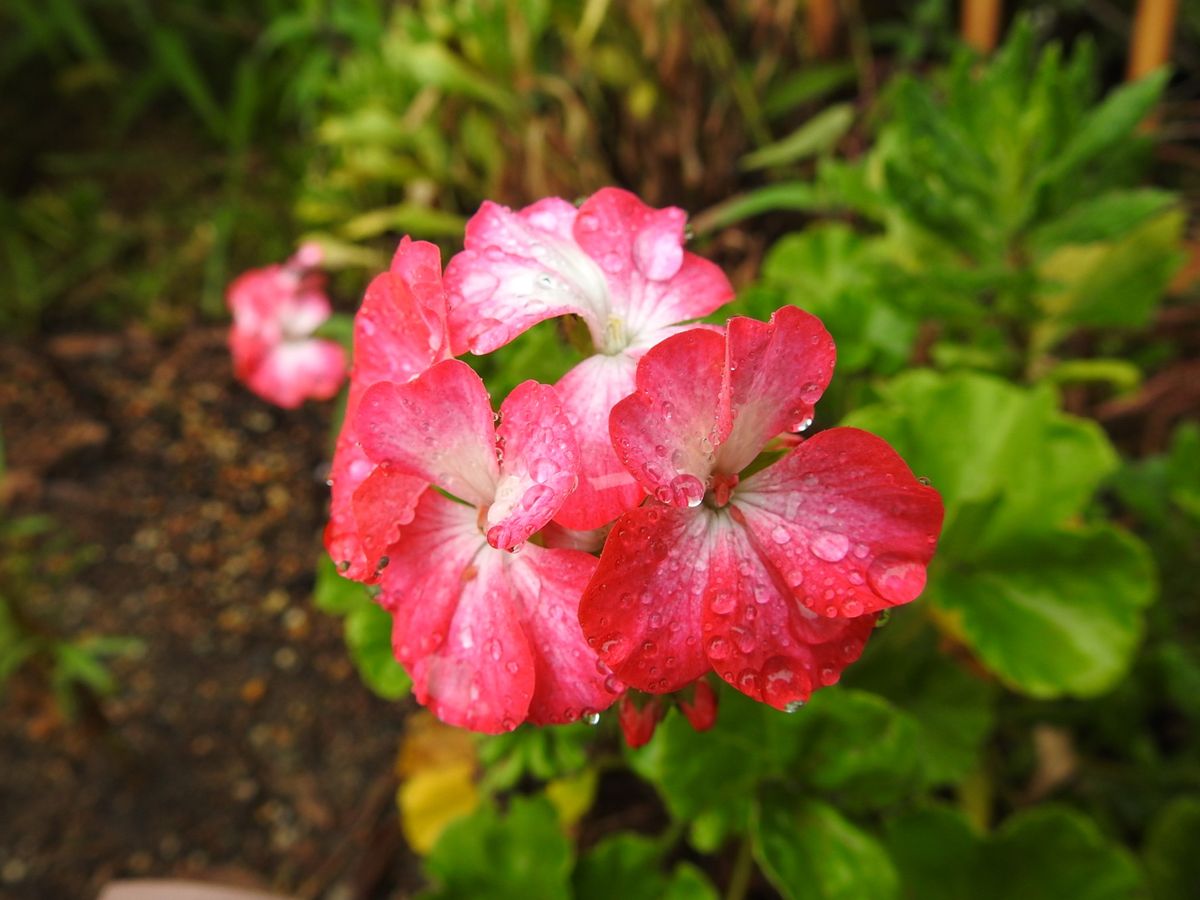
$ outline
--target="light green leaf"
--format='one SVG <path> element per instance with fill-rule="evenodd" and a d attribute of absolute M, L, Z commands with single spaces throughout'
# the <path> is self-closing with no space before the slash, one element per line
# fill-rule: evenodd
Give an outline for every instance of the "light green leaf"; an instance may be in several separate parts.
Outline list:
<path fill-rule="evenodd" d="M 346 643 L 353 661 L 363 681 L 374 693 L 387 700 L 395 700 L 407 695 L 411 689 L 411 680 L 403 668 L 394 658 L 391 641 L 392 621 L 390 614 L 374 603 L 370 602 L 355 609 L 346 616 L 344 624 Z"/>
<path fill-rule="evenodd" d="M 767 878 L 789 900 L 883 900 L 898 896 L 897 874 L 888 855 L 874 838 L 844 818 L 831 806 L 812 800 L 795 801 L 778 794 L 761 799 L 753 824 L 754 855 Z"/>
<path fill-rule="evenodd" d="M 818 99 L 853 82 L 857 73 L 854 63 L 848 60 L 820 65 L 810 65 L 788 76 L 769 89 L 763 101 L 763 113 L 769 117 L 774 118 L 787 113 L 804 103 Z"/>
<path fill-rule="evenodd" d="M 1040 256 L 1065 245 L 1098 243 L 1118 239 L 1146 220 L 1163 212 L 1177 201 L 1177 196 L 1169 192 L 1150 188 L 1124 190 L 1114 190 L 1096 197 L 1086 199 L 1070 208 L 1058 217 L 1038 226 L 1030 235 L 1029 242 Z"/>
<path fill-rule="evenodd" d="M 741 159 L 741 168 L 748 170 L 785 166 L 830 151 L 849 129 L 854 122 L 854 107 L 850 104 L 836 104 L 823 110 L 783 139 L 759 148 Z"/>
<path fill-rule="evenodd" d="M 1128 668 L 1142 632 L 1142 609 L 1152 601 L 1156 589 L 1153 563 L 1142 542 L 1114 526 L 1102 525 L 1083 530 L 1063 530 L 1018 541 L 995 551 L 986 559 L 956 568 L 950 560 L 929 591 L 929 601 L 951 614 L 957 628 L 983 661 L 1011 686 L 1035 697 L 1094 696 L 1111 689 Z"/>
<path fill-rule="evenodd" d="M 506 816 L 502 816 L 488 804 L 473 814 L 457 820 L 446 828 L 426 862 L 426 870 L 437 886 L 422 895 L 433 900 L 473 900 L 484 897 L 500 900 L 569 900 L 570 894 L 571 847 L 561 831 L 554 808 L 542 797 L 514 797 Z"/>

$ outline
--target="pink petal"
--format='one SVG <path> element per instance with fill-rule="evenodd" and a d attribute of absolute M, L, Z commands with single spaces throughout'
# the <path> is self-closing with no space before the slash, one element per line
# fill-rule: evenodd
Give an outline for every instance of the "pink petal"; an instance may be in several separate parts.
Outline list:
<path fill-rule="evenodd" d="M 643 746 L 651 740 L 663 713 L 663 704 L 660 698 L 652 697 L 640 708 L 632 696 L 626 693 L 622 696 L 618 711 L 618 721 L 627 746 L 633 749 Z"/>
<path fill-rule="evenodd" d="M 314 340 L 281 343 L 268 352 L 246 379 L 247 386 L 261 397 L 284 408 L 296 408 L 306 399 L 328 399 L 336 394 L 345 376 L 346 366 L 345 354 L 340 346 L 330 341 Z"/>
<path fill-rule="evenodd" d="M 603 334 L 609 303 L 604 276 L 593 260 L 572 240 L 568 228 L 577 212 L 568 202 L 551 197 L 517 212 L 487 201 L 466 225 L 465 249 L 450 260 L 446 273 L 451 341 L 455 355 L 468 351 L 480 354 L 499 348 L 538 322 L 564 314 L 580 314 L 588 323 L 594 335 Z"/>
<path fill-rule="evenodd" d="M 535 669 L 531 650 L 520 621 L 519 606 L 506 573 L 505 555 L 488 547 L 475 524 L 476 510 L 427 490 L 411 523 L 404 527 L 403 539 L 396 544 L 384 574 L 381 601 L 393 614 L 393 647 L 396 656 L 412 677 L 415 697 L 444 722 L 488 733 L 508 732 L 525 719 L 534 693 Z"/>
<path fill-rule="evenodd" d="M 636 363 L 627 354 L 607 355 L 600 354 L 583 360 L 555 385 L 567 415 L 573 425 L 580 451 L 581 469 L 579 483 L 575 492 L 569 496 L 557 516 L 558 523 L 572 529 L 589 530 L 606 525 L 640 502 L 645 493 L 616 457 L 609 431 L 609 417 L 614 404 L 633 392 Z"/>
<path fill-rule="evenodd" d="M 325 533 L 325 545 L 332 558 L 344 567 L 345 576 L 360 580 L 373 580 L 378 554 L 364 555 L 354 511 L 356 491 L 375 467 L 359 444 L 353 421 L 365 389 L 380 381 L 406 382 L 447 356 L 448 350 L 445 328 L 445 298 L 440 286 L 440 251 L 428 242 L 401 240 L 390 270 L 373 278 L 355 320 L 354 336 L 355 356 L 343 425 L 337 441 L 330 472 L 331 492 L 330 520 Z M 389 501 L 385 492 L 375 491 L 371 495 L 379 500 L 377 514 L 372 516 L 370 530 L 379 537 L 410 519 L 413 487 L 390 478 L 387 483 L 396 486 L 399 493 Z M 395 522 L 389 525 L 385 522 L 387 506 L 391 505 Z"/>
<path fill-rule="evenodd" d="M 521 544 L 555 515 L 579 481 L 579 452 L 574 433 L 554 388 L 530 380 L 515 388 L 500 408 L 501 424 L 496 433 L 504 454 L 494 498 L 487 514 L 487 539 L 494 548 L 509 549 Z"/>
<path fill-rule="evenodd" d="M 587 645 L 579 623 L 578 610 L 581 595 L 597 565 L 595 557 L 585 553 L 568 550 L 551 550 L 529 545 L 508 559 L 509 577 L 521 609 L 521 616 L 533 655 L 536 677 L 534 694 L 529 710 L 529 720 L 535 724 L 562 724 L 602 711 L 613 703 L 625 688 Z"/>
<path fill-rule="evenodd" d="M 723 419 L 728 415 L 732 430 L 721 448 L 717 463 L 717 470 L 735 475 L 752 462 L 769 440 L 786 431 L 801 431 L 812 422 L 813 408 L 831 379 L 836 356 L 834 342 L 818 318 L 795 307 L 786 306 L 774 312 L 768 324 L 742 317 L 731 318 L 727 326 L 728 358 L 728 381 L 722 397 Z"/>
<path fill-rule="evenodd" d="M 653 505 L 629 511 L 617 521 L 604 548 L 598 568 L 580 602 L 579 619 L 589 644 L 614 673 L 629 685 L 653 693 L 671 692 L 697 679 L 710 668 L 700 644 L 702 600 L 708 577 L 710 549 L 709 531 L 716 514 L 706 509 L 682 509 Z"/>
<path fill-rule="evenodd" d="M 426 478 L 401 473 L 388 464 L 375 466 L 368 477 L 354 491 L 352 503 L 353 531 L 366 562 L 376 572 L 346 573 L 348 577 L 355 577 L 361 580 L 375 580 L 390 547 L 399 539 L 401 527 L 411 521 L 416 505 L 428 486 Z"/>
<path fill-rule="evenodd" d="M 368 456 L 376 463 L 390 462 L 406 473 L 422 477 L 475 506 L 482 507 L 492 502 L 499 472 L 495 449 L 495 435 L 490 400 L 482 381 L 469 366 L 455 359 L 438 363 L 409 383 L 382 382 L 371 386 L 364 395 L 354 418 L 354 428 Z"/>
<path fill-rule="evenodd" d="M 848 619 L 830 619 L 814 614 L 795 601 L 757 552 L 746 531 L 725 519 L 713 559 L 709 589 L 705 597 L 703 619 L 704 647 L 713 668 L 724 680 L 749 697 L 783 710 L 807 700 L 814 690 L 837 681 L 843 668 L 858 658 L 874 626 L 874 615 Z"/>
<path fill-rule="evenodd" d="M 938 492 L 918 482 L 904 462 L 884 440 L 854 428 L 835 428 L 815 435 L 779 461 L 743 481 L 734 492 L 732 507 L 744 522 L 760 555 L 769 561 L 796 598 L 810 610 L 823 616 L 855 617 L 914 600 L 924 587 L 926 568 L 934 552 L 943 517 L 943 506 Z"/>
<path fill-rule="evenodd" d="M 623 323 L 628 339 L 633 340 L 642 333 L 707 315 L 734 297 L 732 287 L 718 266 L 682 250 L 686 214 L 679 208 L 652 209 L 630 192 L 615 188 L 603 188 L 582 204 L 574 224 L 574 234 L 579 245 L 605 272 L 611 295 L 611 312 Z"/>
<path fill-rule="evenodd" d="M 725 342 L 720 335 L 705 330 L 691 330 L 667 339 L 645 354 L 638 366 L 636 378 L 637 391 L 614 406 L 610 419 L 610 429 L 617 457 L 643 487 L 662 502 L 679 506 L 698 505 L 703 497 L 719 443 L 716 418 L 725 366 Z"/>

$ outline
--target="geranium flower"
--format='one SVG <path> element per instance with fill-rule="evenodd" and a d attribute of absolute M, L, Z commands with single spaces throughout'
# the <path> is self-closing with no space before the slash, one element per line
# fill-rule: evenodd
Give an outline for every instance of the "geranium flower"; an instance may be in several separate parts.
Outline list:
<path fill-rule="evenodd" d="M 392 613 L 394 653 L 412 677 L 416 698 L 447 723 L 491 733 L 511 730 L 524 720 L 542 724 L 570 722 L 608 707 L 623 688 L 586 644 L 577 619 L 578 600 L 598 561 L 578 550 L 546 548 L 524 543 L 555 515 L 578 481 L 579 453 L 572 429 L 554 388 L 531 381 L 519 385 L 502 404 L 497 428 L 484 384 L 466 363 L 447 359 L 405 384 L 378 383 L 366 391 L 355 415 L 354 427 L 367 457 L 381 469 L 424 479 L 463 502 L 457 502 L 432 489 L 423 492 L 411 522 L 402 527 L 383 571 L 380 603 Z M 364 483 L 359 492 L 370 492 L 373 479 Z"/>
<path fill-rule="evenodd" d="M 548 198 L 516 212 L 487 201 L 466 225 L 465 250 L 453 257 L 446 270 L 451 344 L 455 355 L 468 351 L 483 355 L 504 345 L 541 320 L 569 314 L 580 315 L 589 330 L 596 353 L 571 369 L 556 386 L 578 435 L 582 461 L 580 486 L 559 511 L 557 522 L 571 529 L 588 530 L 604 525 L 640 502 L 643 490 L 615 458 L 607 424 L 612 405 L 633 391 L 637 360 L 656 343 L 681 330 L 679 324 L 709 314 L 734 295 L 726 276 L 713 264 L 683 250 L 685 213 L 678 208 L 652 209 L 626 191 L 609 188 L 597 192 L 578 209 L 562 199 Z"/>
<path fill-rule="evenodd" d="M 310 336 L 331 314 L 331 306 L 324 292 L 324 277 L 313 269 L 321 262 L 321 249 L 311 243 L 302 247 L 288 262 L 245 272 L 230 285 L 226 299 L 234 321 L 228 338 L 236 377 L 264 400 L 285 408 L 297 408 L 306 398 L 327 399 L 335 395 L 345 377 L 346 361 L 342 348 L 334 342 Z"/>
<path fill-rule="evenodd" d="M 944 514 L 938 493 L 920 482 L 882 439 L 853 428 L 833 428 L 802 442 L 770 465 L 742 479 L 743 472 L 775 436 L 805 429 L 832 374 L 835 358 L 833 340 L 814 316 L 786 306 L 767 323 L 731 318 L 725 336 L 697 329 L 668 339 L 645 354 L 637 369 L 637 391 L 613 407 L 610 429 L 619 459 L 653 499 L 617 519 L 580 606 L 580 620 L 589 642 L 619 678 L 635 688 L 656 693 L 676 691 L 711 670 L 748 696 L 782 709 L 807 699 L 814 689 L 837 682 L 843 667 L 859 657 L 879 611 L 913 600 L 921 592 Z"/>
<path fill-rule="evenodd" d="M 354 357 L 343 424 L 337 442 L 330 470 L 331 510 L 325 533 L 325 547 L 346 577 L 364 581 L 378 580 L 378 564 L 398 535 L 398 526 L 411 520 L 417 502 L 429 481 L 376 466 L 361 448 L 353 422 L 364 392 L 376 382 L 407 382 L 450 355 L 445 325 L 446 303 L 441 277 L 440 251 L 434 244 L 402 238 L 388 271 L 379 274 L 370 283 L 354 323 Z"/>

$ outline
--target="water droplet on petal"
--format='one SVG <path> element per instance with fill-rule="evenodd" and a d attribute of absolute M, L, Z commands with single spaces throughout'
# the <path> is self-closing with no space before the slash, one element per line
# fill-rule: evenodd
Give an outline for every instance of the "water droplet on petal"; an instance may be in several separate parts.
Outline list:
<path fill-rule="evenodd" d="M 600 720 L 600 713 L 594 710 L 588 709 L 584 709 L 582 716 L 583 720 L 588 724 L 594 726 L 598 724 Z"/>
<path fill-rule="evenodd" d="M 771 531 L 771 536 L 774 542 L 781 545 L 789 542 L 791 538 L 790 533 L 787 528 L 782 525 L 778 525 Z"/>
<path fill-rule="evenodd" d="M 723 659 L 729 656 L 730 652 L 730 644 L 722 637 L 718 636 L 712 638 L 708 643 L 707 648 L 707 652 L 710 658 L 715 659 Z"/>
<path fill-rule="evenodd" d="M 845 557 L 849 549 L 849 540 L 845 535 L 830 531 L 820 531 L 814 537 L 810 548 L 813 555 L 824 561 L 834 563 L 838 562 Z"/>
<path fill-rule="evenodd" d="M 896 604 L 906 603 L 916 598 L 924 588 L 926 581 L 926 573 L 925 566 L 918 562 L 893 555 L 885 555 L 876 559 L 868 569 L 867 578 L 870 587 L 882 598 Z"/>
<path fill-rule="evenodd" d="M 810 405 L 815 404 L 820 398 L 822 393 L 822 389 L 820 385 L 814 382 L 810 382 L 803 385 L 800 390 L 800 399 L 804 402 Z"/>
<path fill-rule="evenodd" d="M 726 615 L 733 611 L 736 604 L 736 598 L 734 594 L 730 592 L 720 592 L 715 595 L 711 602 L 711 608 L 713 612 L 719 615 Z"/>

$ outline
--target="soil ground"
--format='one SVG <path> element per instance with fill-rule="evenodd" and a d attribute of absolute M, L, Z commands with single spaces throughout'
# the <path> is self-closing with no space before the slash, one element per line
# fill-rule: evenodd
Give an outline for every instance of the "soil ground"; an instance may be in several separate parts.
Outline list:
<path fill-rule="evenodd" d="M 223 330 L 212 327 L 164 342 L 143 332 L 59 336 L 38 347 L 0 342 L 0 413 L 9 473 L 5 516 L 45 513 L 91 560 L 40 573 L 43 587 L 20 600 L 32 619 L 65 636 L 113 635 L 141 638 L 141 657 L 116 660 L 117 692 L 69 720 L 54 701 L 43 666 L 25 666 L 0 695 L 0 896 L 7 898 L 89 898 L 112 877 L 178 876 L 267 888 L 302 897 L 376 898 L 412 885 L 414 866 L 396 831 L 391 771 L 406 707 L 370 696 L 349 664 L 338 623 L 312 608 L 310 595 L 326 500 L 323 466 L 332 403 L 286 412 L 259 401 L 232 379 Z"/>

